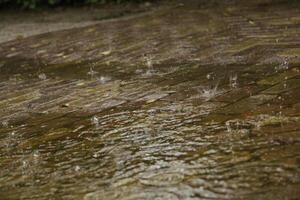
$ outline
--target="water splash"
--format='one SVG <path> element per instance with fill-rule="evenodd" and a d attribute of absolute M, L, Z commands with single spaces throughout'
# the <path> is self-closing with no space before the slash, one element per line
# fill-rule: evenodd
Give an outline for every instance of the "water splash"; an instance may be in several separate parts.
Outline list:
<path fill-rule="evenodd" d="M 148 68 L 149 69 L 153 69 L 152 57 L 150 56 L 145 56 L 146 64 L 146 65 Z"/>
<path fill-rule="evenodd" d="M 8 128 L 9 124 L 10 123 L 6 120 L 4 121 L 2 121 L 1 124 L 4 128 Z"/>
<path fill-rule="evenodd" d="M 283 88 L 286 89 L 287 87 L 287 83 L 288 77 L 285 77 L 284 80 L 283 84 Z"/>
<path fill-rule="evenodd" d="M 29 162 L 27 160 L 23 160 L 22 163 L 21 167 L 22 169 L 22 173 L 23 175 L 26 174 L 27 170 L 29 166 Z"/>
<path fill-rule="evenodd" d="M 99 125 L 99 121 L 98 117 L 94 116 L 91 118 L 91 120 L 92 124 L 98 126 Z"/>
<path fill-rule="evenodd" d="M 33 157 L 36 158 L 38 158 L 40 155 L 39 151 L 37 150 L 36 149 L 33 153 Z"/>
<path fill-rule="evenodd" d="M 280 63 L 280 68 L 286 70 L 290 69 L 289 68 L 289 66 L 288 59 L 285 57 L 284 57 L 281 64 Z"/>
<path fill-rule="evenodd" d="M 213 73 L 208 73 L 206 76 L 207 79 L 210 80 L 214 80 L 215 78 L 215 74 Z"/>
<path fill-rule="evenodd" d="M 107 76 L 101 76 L 96 79 L 102 84 L 104 84 L 111 80 L 111 78 Z"/>
<path fill-rule="evenodd" d="M 275 66 L 275 71 L 276 73 L 283 70 L 288 70 L 289 69 L 289 65 L 288 58 L 284 57 L 284 59 L 283 57 L 281 63 L 277 66 Z"/>
<path fill-rule="evenodd" d="M 81 170 L 80 166 L 76 165 L 74 168 L 75 171 L 78 172 Z"/>
<path fill-rule="evenodd" d="M 238 77 L 237 74 L 231 74 L 229 78 L 229 84 L 231 88 L 237 88 L 238 84 L 237 79 L 238 81 Z"/>
<path fill-rule="evenodd" d="M 155 72 L 154 68 L 153 67 L 153 57 L 150 55 L 146 55 L 148 54 L 144 55 L 145 64 L 147 67 L 147 69 L 145 73 L 145 76 L 152 76 Z"/>
<path fill-rule="evenodd" d="M 233 132 L 233 131 L 241 133 L 247 133 L 251 132 L 251 130 L 254 126 L 254 125 L 250 123 L 245 120 L 228 120 L 230 121 L 226 121 L 225 124 L 227 131 L 228 132 Z"/>
<path fill-rule="evenodd" d="M 226 126 L 227 132 L 232 132 L 232 127 L 230 122 L 228 120 L 225 124 Z"/>
<path fill-rule="evenodd" d="M 9 133 L 10 137 L 14 137 L 16 132 L 14 131 L 13 130 L 10 134 Z"/>
<path fill-rule="evenodd" d="M 98 75 L 98 72 L 94 70 L 94 64 L 92 64 L 92 66 L 90 68 L 88 73 L 87 74 L 91 76 L 92 79 L 97 73 Z"/>
<path fill-rule="evenodd" d="M 215 86 L 211 86 L 202 88 L 200 90 L 200 97 L 204 99 L 206 101 L 208 101 L 214 98 L 219 94 L 221 93 L 218 90 L 218 84 L 219 86 L 218 82 Z"/>
<path fill-rule="evenodd" d="M 41 80 L 46 80 L 47 78 L 47 77 L 45 73 L 42 73 L 38 75 L 38 78 Z"/>
<path fill-rule="evenodd" d="M 40 152 L 38 150 L 34 150 L 32 154 L 33 163 L 36 164 L 40 163 L 39 162 L 40 156 Z"/>

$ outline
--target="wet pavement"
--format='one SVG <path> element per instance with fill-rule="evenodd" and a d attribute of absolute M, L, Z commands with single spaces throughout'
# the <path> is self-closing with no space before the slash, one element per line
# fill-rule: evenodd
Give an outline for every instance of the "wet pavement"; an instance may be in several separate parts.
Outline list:
<path fill-rule="evenodd" d="M 185 4 L 177 3 L 139 15 L 107 21 L 87 27 L 53 32 L 0 44 L 0 199 L 103 199 L 107 200 L 122 199 L 279 199 L 299 199 L 300 177 L 300 3 L 292 3 L 228 3 L 206 4 L 191 1 Z"/>

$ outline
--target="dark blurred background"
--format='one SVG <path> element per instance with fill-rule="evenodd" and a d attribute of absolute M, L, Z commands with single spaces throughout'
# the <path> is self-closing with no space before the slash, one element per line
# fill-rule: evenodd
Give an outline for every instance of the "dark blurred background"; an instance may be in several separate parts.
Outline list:
<path fill-rule="evenodd" d="M 131 2 L 135 2 L 137 3 L 145 1 L 143 0 L 0 0 L 0 5 L 2 8 L 4 7 L 30 9 L 34 9 L 42 7 L 46 7 L 65 6 L 75 6 L 84 5 L 101 4 L 114 3 L 118 4 Z"/>
<path fill-rule="evenodd" d="M 135 3 L 152 2 L 156 0 L 154 0 L 0 0 L 0 8 L 6 8 L 29 9 L 33 9 L 48 8 L 60 6 L 76 6 L 97 5 L 114 4 L 118 4 Z M 289 2 L 293 3 L 298 1 L 300 0 L 186 0 L 181 2 L 196 1 L 197 1 L 201 4 L 211 4 L 211 3 L 215 4 L 227 2 L 242 2 L 240 1 L 251 3 L 289 3 Z M 155 1 L 157 2 L 166 1 L 164 0 L 157 0 Z M 169 0 L 167 1 L 171 1 L 173 0 Z"/>

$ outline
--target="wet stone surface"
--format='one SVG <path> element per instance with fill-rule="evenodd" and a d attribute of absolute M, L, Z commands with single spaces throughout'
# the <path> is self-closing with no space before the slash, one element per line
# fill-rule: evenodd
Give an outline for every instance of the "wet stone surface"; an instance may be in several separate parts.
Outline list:
<path fill-rule="evenodd" d="M 184 4 L 176 3 L 141 15 L 113 20 L 82 28 L 49 33 L 0 44 L 0 199 L 131 199 L 298 199 L 300 184 L 300 39 L 300 17 L 299 3 L 269 3 L 265 0 L 265 4 L 251 3 L 205 5 L 194 2 Z"/>

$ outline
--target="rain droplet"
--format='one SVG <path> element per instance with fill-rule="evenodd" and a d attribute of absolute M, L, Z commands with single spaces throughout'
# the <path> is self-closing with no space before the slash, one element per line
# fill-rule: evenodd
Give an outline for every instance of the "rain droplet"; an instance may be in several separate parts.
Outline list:
<path fill-rule="evenodd" d="M 33 156 L 34 158 L 38 158 L 39 156 L 39 151 L 37 150 L 33 152 Z"/>
<path fill-rule="evenodd" d="M 237 88 L 238 83 L 237 82 L 238 77 L 237 74 L 233 74 L 229 77 L 229 81 L 230 87 L 235 88 Z"/>
<path fill-rule="evenodd" d="M 100 76 L 100 78 L 97 78 L 101 84 L 105 84 L 107 82 L 111 80 L 111 78 L 110 77 Z"/>
<path fill-rule="evenodd" d="M 229 121 L 228 120 L 225 124 L 226 126 L 227 132 L 231 132 L 232 130 L 231 125 Z"/>
<path fill-rule="evenodd" d="M 283 108 L 281 104 L 279 107 L 281 110 Z"/>
<path fill-rule="evenodd" d="M 98 153 L 94 153 L 92 157 L 94 158 L 98 158 L 99 157 Z"/>
<path fill-rule="evenodd" d="M 211 74 L 207 74 L 206 78 L 209 79 L 211 79 Z"/>
<path fill-rule="evenodd" d="M 153 58 L 149 55 L 144 55 L 145 62 L 148 69 L 147 70 L 145 74 L 147 76 L 152 76 L 153 72 L 154 74 L 153 62 Z"/>
<path fill-rule="evenodd" d="M 92 124 L 96 125 L 97 127 L 99 124 L 99 119 L 95 116 L 93 116 L 91 120 Z"/>
<path fill-rule="evenodd" d="M 27 168 L 29 164 L 28 161 L 24 160 L 22 162 L 22 166 L 23 170 Z"/>
<path fill-rule="evenodd" d="M 146 65 L 148 68 L 149 69 L 153 69 L 152 57 L 150 56 L 145 56 Z"/>
<path fill-rule="evenodd" d="M 81 169 L 80 166 L 76 165 L 75 168 L 76 173 L 77 172 Z"/>
<path fill-rule="evenodd" d="M 2 123 L 1 123 L 3 127 L 7 128 L 9 124 L 8 121 L 2 121 Z"/>
<path fill-rule="evenodd" d="M 289 65 L 288 60 L 287 58 L 283 58 L 282 62 L 277 66 L 275 68 L 276 73 L 277 72 L 281 70 L 288 70 L 289 69 Z"/>
<path fill-rule="evenodd" d="M 285 90 L 287 87 L 287 83 L 284 83 L 283 86 Z"/>
<path fill-rule="evenodd" d="M 99 72 L 94 71 L 92 66 L 91 68 L 90 66 L 90 69 L 88 73 L 86 73 L 92 77 Z"/>
<path fill-rule="evenodd" d="M 45 74 L 43 73 L 42 73 L 38 75 L 38 78 L 41 80 L 46 80 L 47 78 Z"/>
<path fill-rule="evenodd" d="M 10 134 L 11 137 L 15 136 L 15 131 L 12 131 Z"/>
<path fill-rule="evenodd" d="M 200 92 L 200 96 L 206 100 L 204 101 L 208 101 L 217 96 L 220 93 L 217 91 L 218 87 L 218 83 L 215 87 L 211 87 L 201 88 Z"/>

